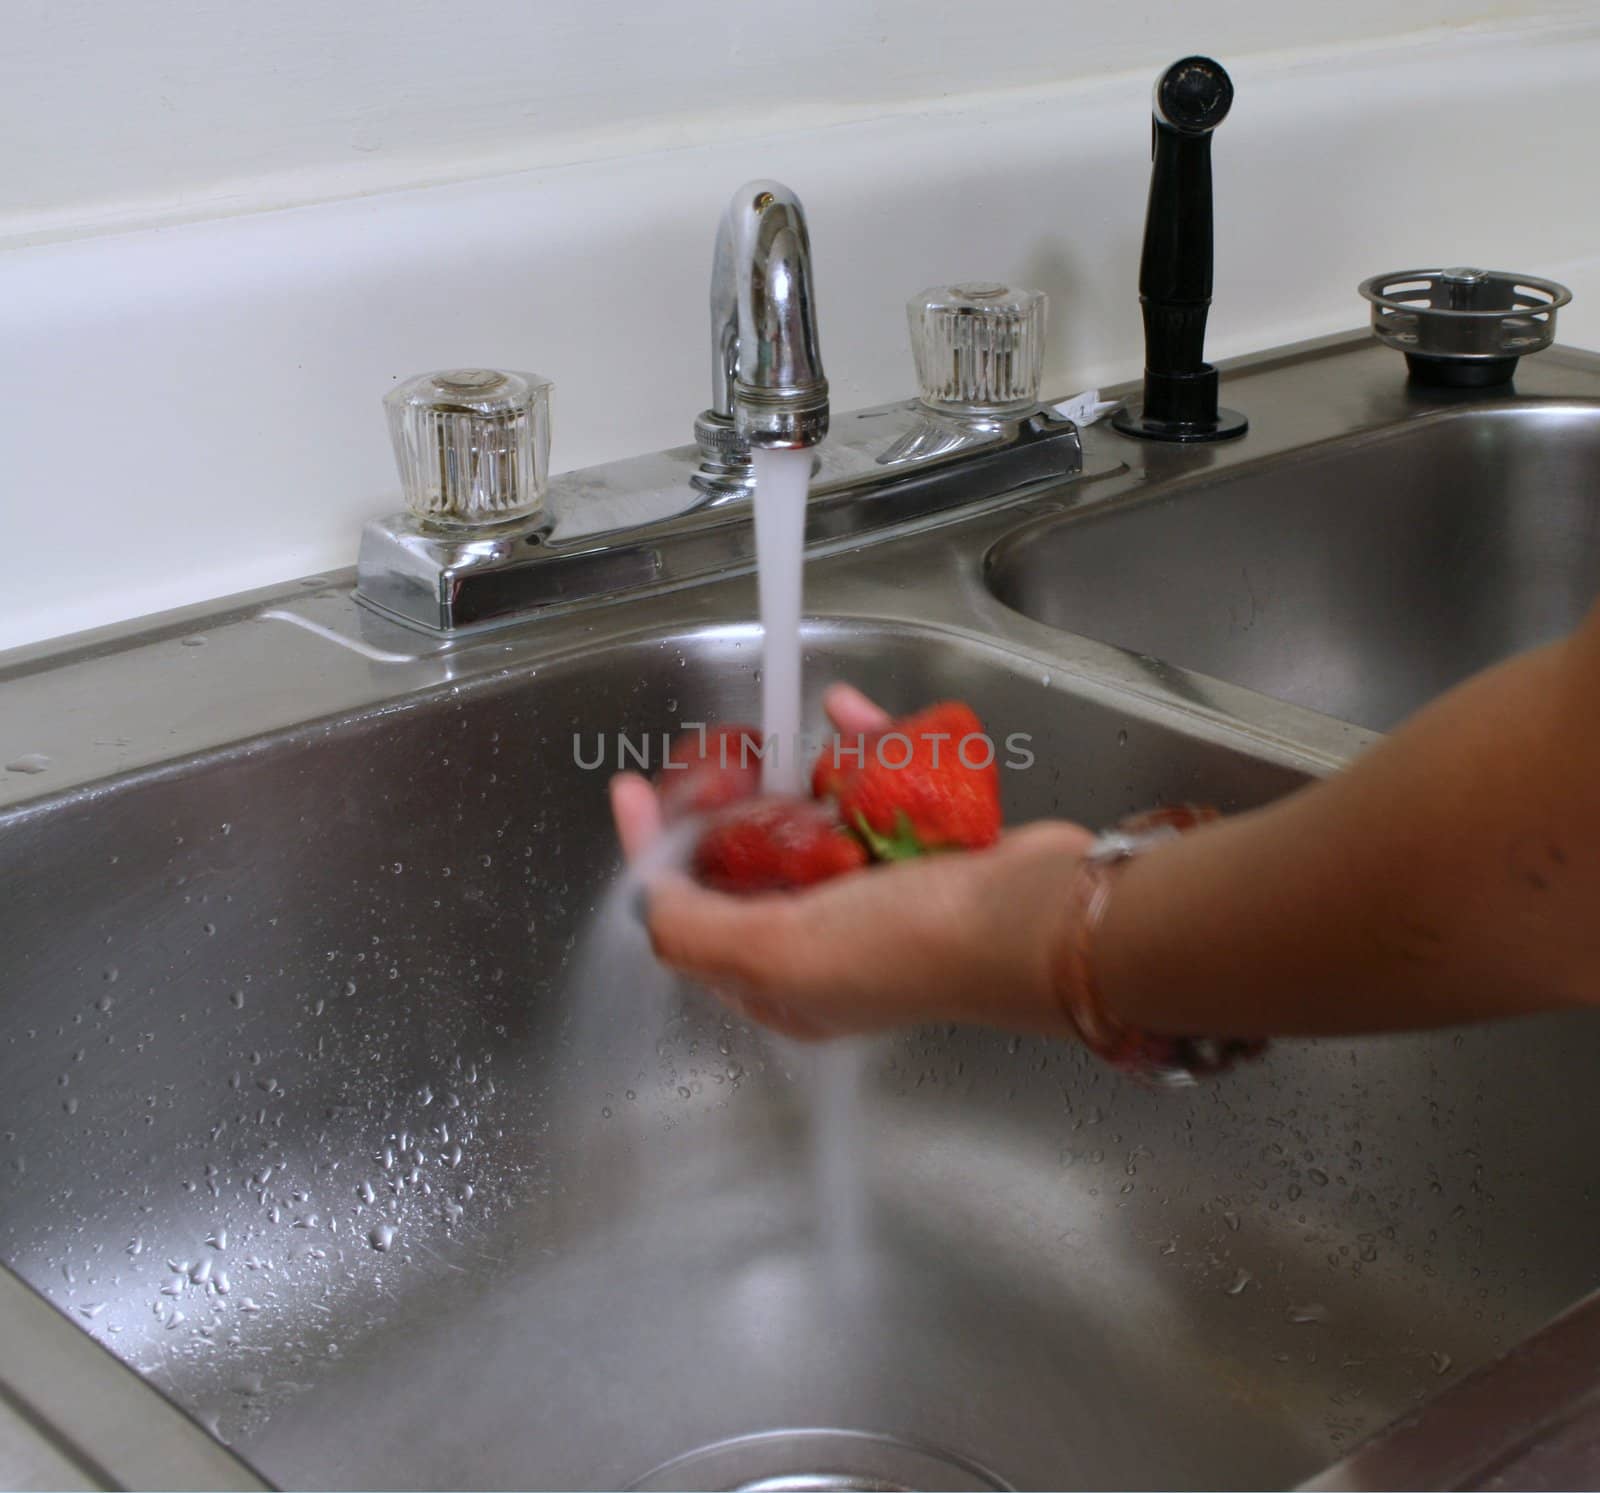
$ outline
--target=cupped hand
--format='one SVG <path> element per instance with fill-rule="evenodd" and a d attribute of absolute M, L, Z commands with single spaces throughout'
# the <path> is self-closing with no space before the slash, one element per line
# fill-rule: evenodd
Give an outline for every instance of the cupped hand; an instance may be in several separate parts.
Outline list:
<path fill-rule="evenodd" d="M 1069 883 L 1094 837 L 1078 825 L 1043 822 L 1007 833 L 989 850 L 930 855 L 844 876 L 805 891 L 738 896 L 709 891 L 679 872 L 662 872 L 648 886 L 648 928 L 656 953 L 667 965 L 700 980 L 741 1013 L 790 1036 L 814 1040 L 939 1021 L 974 1023 L 1051 1034 L 1070 1031 L 1055 992 L 1055 967 L 1070 917 Z M 621 774 L 611 782 L 612 807 L 620 840 L 629 861 L 638 861 L 661 832 L 661 810 L 651 783 L 636 774 Z M 823 701 L 834 727 L 847 738 L 884 729 L 890 717 L 858 690 L 835 684 Z"/>

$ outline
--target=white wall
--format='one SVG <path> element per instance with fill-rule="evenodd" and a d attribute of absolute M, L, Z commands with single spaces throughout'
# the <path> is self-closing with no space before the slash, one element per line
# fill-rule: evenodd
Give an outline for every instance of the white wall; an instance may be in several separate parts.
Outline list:
<path fill-rule="evenodd" d="M 489 6 L 452 0 L 7 0 L 0 70 L 0 243 L 273 207 L 873 117 L 943 99 L 1155 68 L 1185 51 L 1205 50 L 1226 58 L 1511 22 L 1534 26 L 1594 10 L 1582 0 L 1094 0 L 1013 0 L 1003 5 L 951 0 L 517 0 Z"/>
<path fill-rule="evenodd" d="M 706 117 L 628 51 L 622 91 L 650 147 L 480 179 L 367 195 L 285 210 L 102 233 L 114 189 L 137 185 L 148 217 L 165 221 L 208 203 L 198 157 L 258 209 L 267 159 L 289 195 L 308 193 L 339 149 L 328 119 L 391 78 L 352 41 L 339 53 L 311 8 L 201 5 L 163 6 L 170 41 L 132 69 L 94 61 L 122 127 L 102 121 L 106 152 L 142 142 L 107 173 L 68 109 L 57 148 L 39 117 L 30 150 L 5 149 L 0 202 L 18 207 L 19 181 L 77 236 L 0 248 L 0 528 L 9 567 L 0 648 L 351 563 L 363 518 L 393 507 L 396 486 L 378 399 L 398 377 L 472 362 L 531 368 L 555 378 L 553 471 L 684 442 L 708 391 L 706 292 L 713 227 L 731 189 L 755 174 L 786 179 L 806 202 L 816 251 L 822 348 L 839 409 L 901 396 L 912 388 L 902 302 L 918 286 L 957 277 L 1010 277 L 1051 294 L 1048 387 L 1058 393 L 1135 373 L 1141 353 L 1135 280 L 1148 167 L 1150 82 L 1161 64 L 1196 45 L 1220 52 L 1235 77 L 1238 103 L 1216 139 L 1218 269 L 1211 349 L 1219 357 L 1363 322 L 1353 284 L 1366 274 L 1423 261 L 1481 262 L 1569 279 L 1579 298 L 1563 315 L 1564 340 L 1600 344 L 1600 196 L 1593 183 L 1593 99 L 1600 80 L 1600 14 L 1557 15 L 1547 8 L 1396 39 L 1327 42 L 1328 31 L 1383 24 L 1378 4 L 1209 3 L 915 8 L 941 40 L 893 77 L 904 94 L 998 67 L 1009 86 L 890 107 L 848 99 L 913 9 L 822 3 L 780 14 L 831 18 L 833 62 L 780 87 L 754 49 L 756 7 L 723 2 L 745 28 L 744 114 L 696 144 L 677 144 Z M 271 57 L 239 39 L 220 83 L 190 48 L 234 16 L 258 30 L 290 20 L 323 28 L 279 81 L 291 93 L 314 73 L 322 129 L 285 105 L 279 131 L 270 127 Z M 412 69 L 394 162 L 411 172 L 422 141 L 485 128 L 482 110 L 420 114 L 430 70 Z M 431 55 L 453 90 L 476 98 L 467 61 L 500 78 L 495 130 L 513 107 L 500 46 L 450 54 L 441 41 Z M 220 109 L 214 131 L 176 130 L 140 91 L 176 64 L 185 58 L 173 107 Z M 1148 58 L 1130 72 L 1022 85 L 1025 68 L 1079 66 L 1094 44 L 1102 58 Z M 530 7 L 567 18 L 563 46 L 594 49 L 616 34 L 615 7 L 575 30 L 575 5 Z M 977 9 L 992 23 L 1005 62 L 958 40 Z M 623 110 L 569 79 L 587 129 Z M 62 0 L 29 23 L 48 30 L 92 14 L 76 0 Z M 684 77 L 691 58 L 672 27 L 647 32 Z M 12 7 L 9 62 L 38 48 Z M 1431 2 L 1392 7 L 1405 21 L 1468 11 Z M 362 14 L 437 18 L 436 10 L 375 1 Z M 117 33 L 154 5 L 104 6 Z M 1293 36 L 1323 41 L 1273 53 L 1246 49 Z M 894 17 L 853 48 L 859 16 Z M 1082 21 L 1075 44 L 1053 8 Z M 224 108 L 231 94 L 256 101 L 238 116 Z"/>

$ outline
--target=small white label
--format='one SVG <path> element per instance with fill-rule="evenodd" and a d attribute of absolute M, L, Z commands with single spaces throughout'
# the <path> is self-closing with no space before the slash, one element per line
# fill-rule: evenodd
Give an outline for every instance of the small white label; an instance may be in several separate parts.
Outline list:
<path fill-rule="evenodd" d="M 1108 415 L 1120 406 L 1121 401 L 1100 401 L 1098 389 L 1089 389 L 1053 406 L 1055 411 L 1081 427 L 1091 425 Z"/>

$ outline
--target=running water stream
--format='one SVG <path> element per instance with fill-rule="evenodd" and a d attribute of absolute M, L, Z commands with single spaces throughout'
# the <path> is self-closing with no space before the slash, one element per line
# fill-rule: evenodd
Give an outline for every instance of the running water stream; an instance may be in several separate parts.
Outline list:
<path fill-rule="evenodd" d="M 761 719 L 764 739 L 771 751 L 762 764 L 762 785 L 764 792 L 797 795 L 804 793 L 805 760 L 800 741 L 801 689 L 800 628 L 805 510 L 812 454 L 810 450 L 757 449 L 753 453 L 755 482 L 754 500 L 760 619 L 763 633 Z"/>
<path fill-rule="evenodd" d="M 762 760 L 763 791 L 806 796 L 809 761 L 801 740 L 801 618 L 804 523 L 812 453 L 807 450 L 755 451 L 756 486 L 754 501 L 763 646 L 761 664 L 761 722 L 765 741 L 775 748 Z M 803 1045 L 771 1036 L 803 1097 L 810 1156 L 811 1205 L 821 1269 L 832 1286 L 839 1289 L 860 1278 L 860 1265 L 866 1259 L 865 1192 L 860 1161 L 861 1097 L 868 1045 L 858 1039 Z M 666 834 L 605 892 L 591 920 L 570 975 L 580 999 L 577 1045 L 586 1062 L 604 1062 L 622 1001 L 667 1013 L 674 998 L 674 976 L 654 961 L 639 926 L 640 894 L 656 873 L 685 864 L 694 830 L 684 824 Z"/>
<path fill-rule="evenodd" d="M 772 754 L 763 759 L 762 787 L 768 793 L 805 794 L 807 764 L 801 740 L 801 621 L 804 530 L 812 451 L 759 449 L 754 450 L 754 497 L 760 616 L 763 630 L 762 729 Z M 836 1283 L 851 1274 L 863 1258 L 865 1242 L 864 1192 L 859 1159 L 860 1100 L 865 1064 L 865 1043 L 852 1040 L 826 1042 L 798 1054 L 796 1061 L 812 1070 L 807 1086 L 817 1229 L 825 1266 Z"/>

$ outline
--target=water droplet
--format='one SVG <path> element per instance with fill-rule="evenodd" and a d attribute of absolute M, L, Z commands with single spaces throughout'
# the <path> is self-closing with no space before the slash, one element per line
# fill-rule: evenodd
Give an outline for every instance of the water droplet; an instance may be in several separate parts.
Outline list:
<path fill-rule="evenodd" d="M 1436 1374 L 1442 1376 L 1449 1373 L 1453 1365 L 1453 1359 L 1447 1352 L 1435 1351 L 1430 1354 L 1431 1361 Z"/>
<path fill-rule="evenodd" d="M 207 641 L 206 637 L 199 635 L 184 636 L 180 641 L 182 646 L 193 648 L 202 647 L 206 645 Z"/>
<path fill-rule="evenodd" d="M 78 1309 L 81 1315 L 89 1319 L 97 1317 L 107 1308 L 104 1302 L 81 1305 Z"/>
<path fill-rule="evenodd" d="M 1326 1186 L 1329 1181 L 1328 1175 L 1322 1170 L 1315 1168 L 1310 1168 L 1307 1173 L 1308 1179 L 1318 1186 Z"/>
<path fill-rule="evenodd" d="M 226 1227 L 215 1231 L 206 1238 L 206 1245 L 220 1251 L 226 1250 L 229 1236 Z"/>
<path fill-rule="evenodd" d="M 376 1226 L 368 1235 L 368 1240 L 372 1248 L 380 1252 L 386 1252 L 391 1248 L 396 1232 L 395 1228 L 387 1223 L 383 1223 Z"/>
<path fill-rule="evenodd" d="M 31 775 L 43 773 L 49 768 L 51 758 L 41 753 L 32 753 L 20 756 L 4 764 L 4 771 Z"/>
<path fill-rule="evenodd" d="M 370 1181 L 363 1179 L 357 1190 L 360 1200 L 366 1204 L 373 1204 L 376 1198 L 376 1193 Z"/>
<path fill-rule="evenodd" d="M 241 989 L 232 992 L 229 996 L 229 1002 L 236 1009 L 242 1009 L 245 1004 L 245 992 Z"/>
<path fill-rule="evenodd" d="M 1312 1325 L 1325 1323 L 1329 1316 L 1327 1308 L 1319 1303 L 1308 1303 L 1303 1305 L 1291 1306 L 1286 1313 L 1289 1322 L 1299 1325 Z"/>
<path fill-rule="evenodd" d="M 1126 729 L 1119 729 L 1116 739 L 1117 744 L 1120 748 L 1126 746 L 1128 739 L 1128 733 Z"/>
<path fill-rule="evenodd" d="M 1240 1269 L 1232 1282 L 1226 1289 L 1226 1294 L 1233 1297 L 1241 1295 L 1253 1281 L 1253 1277 L 1248 1270 Z"/>

